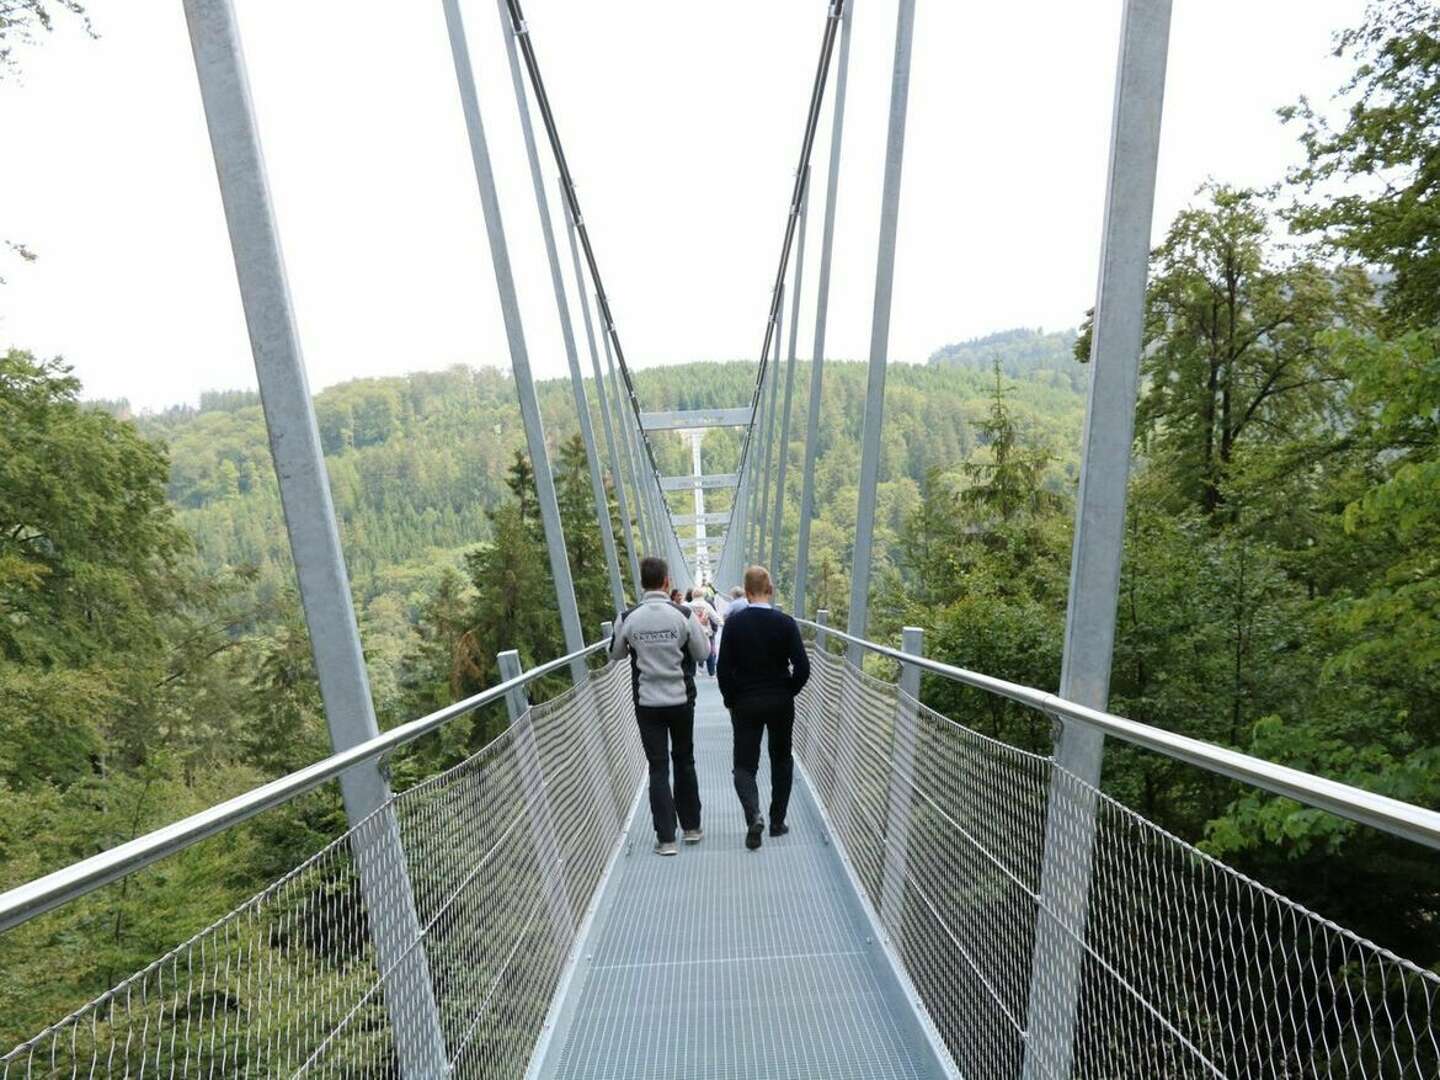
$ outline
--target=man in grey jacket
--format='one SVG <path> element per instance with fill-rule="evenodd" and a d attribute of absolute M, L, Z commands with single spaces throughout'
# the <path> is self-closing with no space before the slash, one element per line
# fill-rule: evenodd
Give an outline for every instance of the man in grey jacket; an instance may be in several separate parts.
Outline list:
<path fill-rule="evenodd" d="M 640 561 L 641 585 L 645 592 L 640 603 L 618 616 L 609 653 L 614 660 L 630 656 L 635 710 L 649 769 L 649 794 L 658 855 L 675 855 L 677 815 L 686 844 L 702 840 L 700 802 L 693 744 L 696 663 L 705 661 L 710 651 L 709 638 L 691 609 L 668 599 L 671 587 L 666 561 L 650 555 Z M 674 761 L 674 789 L 672 795 L 669 757 Z"/>

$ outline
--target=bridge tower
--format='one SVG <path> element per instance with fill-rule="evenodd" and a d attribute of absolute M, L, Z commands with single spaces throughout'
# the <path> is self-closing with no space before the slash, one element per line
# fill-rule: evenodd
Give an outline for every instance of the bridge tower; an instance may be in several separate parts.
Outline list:
<path fill-rule="evenodd" d="M 682 429 L 678 434 L 689 441 L 691 450 L 693 488 L 693 511 L 695 518 L 695 577 L 698 585 L 703 585 L 711 581 L 711 576 L 703 479 L 702 446 L 705 428 Z"/>

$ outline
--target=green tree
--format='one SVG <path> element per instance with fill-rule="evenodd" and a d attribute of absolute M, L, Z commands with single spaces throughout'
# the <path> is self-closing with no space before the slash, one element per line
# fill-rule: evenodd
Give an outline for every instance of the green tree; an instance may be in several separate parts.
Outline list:
<path fill-rule="evenodd" d="M 1142 366 L 1143 389 L 1137 412 L 1136 435 L 1154 467 L 1164 470 L 1178 510 L 1188 504 L 1212 515 L 1221 506 L 1236 459 L 1248 445 L 1296 438 L 1324 421 L 1334 403 L 1344 377 L 1322 334 L 1338 322 L 1363 327 L 1372 317 L 1370 285 L 1359 271 L 1327 268 L 1308 255 L 1285 256 L 1267 241 L 1272 223 L 1259 195 L 1213 184 L 1205 190 L 1210 205 L 1181 211 L 1152 257 L 1147 302 L 1146 351 Z M 1077 347 L 1088 358 L 1089 327 Z"/>
<path fill-rule="evenodd" d="M 1372 0 L 1360 25 L 1339 35 L 1334 53 L 1353 62 L 1355 71 L 1338 94 L 1345 107 L 1343 123 L 1336 128 L 1304 98 L 1280 112 L 1285 121 L 1299 123 L 1307 162 L 1291 176 L 1301 199 L 1289 215 L 1292 226 L 1300 232 L 1319 234 L 1332 249 L 1394 275 L 1385 287 L 1387 321 L 1394 328 L 1422 329 L 1440 324 L 1440 252 L 1433 240 L 1440 231 L 1440 83 L 1440 10 L 1427 0 Z"/>
<path fill-rule="evenodd" d="M 590 481 L 588 458 L 581 437 L 577 434 L 560 445 L 555 474 L 557 500 L 582 627 L 590 634 L 598 632 L 599 623 L 614 616 L 600 524 L 596 517 L 594 496 Z"/>
<path fill-rule="evenodd" d="M 1044 488 L 1044 475 L 1052 457 L 1043 446 L 1022 444 L 1015 416 L 1007 401 L 1007 392 L 998 358 L 993 365 L 994 388 L 987 415 L 977 423 L 981 444 L 989 450 L 986 456 L 975 455 L 961 465 L 961 470 L 968 483 L 960 494 L 961 502 L 1003 522 L 1010 522 L 1021 509 L 1039 510 L 1043 504 L 1055 505 L 1053 494 Z"/>

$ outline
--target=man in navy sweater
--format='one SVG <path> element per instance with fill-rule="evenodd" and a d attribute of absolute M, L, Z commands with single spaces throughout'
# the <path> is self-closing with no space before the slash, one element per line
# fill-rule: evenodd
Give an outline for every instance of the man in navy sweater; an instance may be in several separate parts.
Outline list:
<path fill-rule="evenodd" d="M 760 813 L 756 778 L 762 735 L 767 733 L 771 770 L 770 835 L 775 838 L 789 832 L 785 820 L 793 779 L 792 733 L 794 718 L 794 700 L 809 678 L 810 666 L 796 621 L 790 616 L 772 608 L 773 586 L 767 569 L 754 565 L 745 571 L 744 582 L 748 606 L 732 613 L 726 621 L 717 668 L 718 686 L 731 715 L 734 734 L 733 779 L 747 823 L 746 847 L 753 851 L 761 846 L 765 822 Z"/>

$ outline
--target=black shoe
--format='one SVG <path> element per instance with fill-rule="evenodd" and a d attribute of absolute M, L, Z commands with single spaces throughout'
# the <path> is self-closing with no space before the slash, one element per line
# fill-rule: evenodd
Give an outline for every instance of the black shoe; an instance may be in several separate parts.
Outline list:
<path fill-rule="evenodd" d="M 762 844 L 762 836 L 765 825 L 763 818 L 756 817 L 748 826 L 745 841 L 745 845 L 748 850 L 758 850 Z"/>
<path fill-rule="evenodd" d="M 782 822 L 778 822 L 772 821 L 769 830 L 770 837 L 778 837 L 786 835 L 790 831 L 788 825 Z"/>

